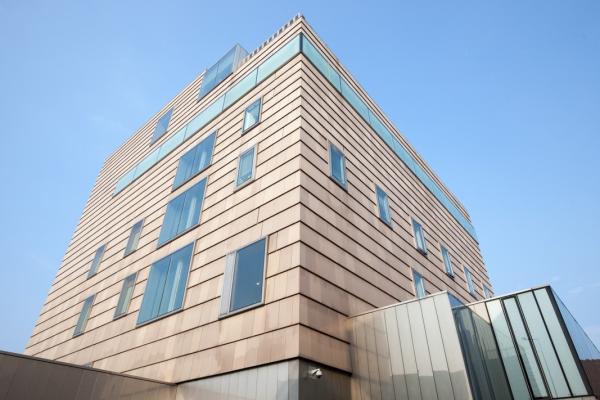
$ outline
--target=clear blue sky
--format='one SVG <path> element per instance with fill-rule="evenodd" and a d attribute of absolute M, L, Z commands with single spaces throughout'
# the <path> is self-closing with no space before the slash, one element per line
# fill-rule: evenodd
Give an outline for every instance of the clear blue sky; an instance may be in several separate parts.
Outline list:
<path fill-rule="evenodd" d="M 596 343 L 600 343 L 600 99 L 600 2 L 596 0 L 482 1 L 396 1 L 383 4 L 318 1 L 222 2 L 87 1 L 83 2 L 0 0 L 0 209 L 0 269 L 0 350 L 22 351 L 104 159 L 191 80 L 237 42 L 252 50 L 297 12 L 302 12 L 318 33 L 470 211 L 496 292 L 501 293 L 551 282 Z"/>

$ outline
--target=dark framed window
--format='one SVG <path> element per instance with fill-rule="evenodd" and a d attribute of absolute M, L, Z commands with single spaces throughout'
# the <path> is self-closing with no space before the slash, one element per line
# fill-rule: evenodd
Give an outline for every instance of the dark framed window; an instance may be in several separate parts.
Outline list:
<path fill-rule="evenodd" d="M 89 270 L 88 275 L 88 279 L 90 278 L 96 274 L 99 268 L 99 266 L 101 262 L 106 248 L 106 244 L 102 244 L 96 251 Z"/>
<path fill-rule="evenodd" d="M 199 224 L 201 216 L 202 207 L 206 184 L 206 177 L 186 191 L 173 199 L 169 202 L 161 230 L 159 235 L 158 244 L 159 246 L 175 238 Z"/>
<path fill-rule="evenodd" d="M 131 300 L 136 281 L 137 273 L 135 273 L 130 275 L 124 279 L 122 289 L 120 293 L 116 309 L 115 310 L 114 318 L 120 317 L 126 314 L 128 310 Z"/>
<path fill-rule="evenodd" d="M 329 145 L 329 153 L 330 175 L 331 178 L 345 189 L 347 188 L 346 167 L 345 157 L 344 154 L 337 146 L 330 142 Z"/>
<path fill-rule="evenodd" d="M 264 238 L 239 249 L 226 257 L 226 266 L 221 303 L 221 315 L 225 315 L 250 308 L 263 302 L 264 290 L 264 277 L 266 266 L 266 251 L 267 239 Z"/>
<path fill-rule="evenodd" d="M 124 257 L 132 253 L 137 249 L 144 221 L 140 220 L 133 225 L 125 248 Z"/>
<path fill-rule="evenodd" d="M 216 136 L 216 132 L 213 132 L 194 147 L 187 152 L 180 158 L 176 174 L 173 185 L 174 190 L 207 168 L 211 162 Z"/>
<path fill-rule="evenodd" d="M 467 266 L 464 266 L 464 270 L 465 278 L 467 284 L 467 288 L 469 292 L 473 295 L 477 294 L 476 293 L 472 274 L 470 270 Z"/>
<path fill-rule="evenodd" d="M 244 112 L 244 118 L 243 122 L 242 133 L 244 133 L 253 127 L 257 125 L 260 121 L 262 103 L 262 99 L 259 98 L 247 107 Z"/>
<path fill-rule="evenodd" d="M 415 289 L 415 294 L 417 298 L 422 298 L 426 296 L 426 293 L 423 276 L 417 272 L 413 269 L 413 277 Z"/>
<path fill-rule="evenodd" d="M 96 295 L 92 295 L 84 300 L 80 314 L 76 324 L 74 334 L 73 336 L 77 336 L 83 333 L 85 329 L 91 310 L 95 296 Z"/>
<path fill-rule="evenodd" d="M 413 230 L 415 242 L 415 246 L 417 250 L 423 254 L 427 254 L 426 242 L 424 232 L 424 230 L 421 224 L 414 219 L 412 219 Z"/>
<path fill-rule="evenodd" d="M 138 318 L 137 325 L 142 324 L 179 310 L 183 305 L 184 296 L 188 278 L 193 252 L 193 243 L 192 243 L 154 263 L 151 267 Z"/>
<path fill-rule="evenodd" d="M 454 273 L 452 265 L 451 258 L 450 254 L 447 248 L 443 245 L 441 245 L 441 252 L 445 270 L 446 274 L 450 276 L 454 276 Z"/>
<path fill-rule="evenodd" d="M 173 111 L 173 107 L 160 117 L 156 125 L 152 135 L 151 142 L 152 143 L 156 142 L 163 135 L 167 132 L 168 127 L 171 117 Z"/>
<path fill-rule="evenodd" d="M 386 223 L 386 224 L 391 225 L 392 221 L 390 212 L 388 196 L 379 186 L 376 186 L 376 190 L 377 202 L 379 214 L 380 219 Z"/>
<path fill-rule="evenodd" d="M 255 165 L 257 148 L 255 144 L 255 146 L 242 152 L 238 160 L 238 166 L 236 175 L 235 184 L 236 188 L 244 185 L 251 181 L 254 177 L 255 171 Z"/>

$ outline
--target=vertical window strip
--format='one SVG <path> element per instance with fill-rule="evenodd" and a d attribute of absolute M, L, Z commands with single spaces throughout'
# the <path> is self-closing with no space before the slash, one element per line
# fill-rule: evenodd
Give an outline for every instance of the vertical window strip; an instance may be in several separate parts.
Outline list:
<path fill-rule="evenodd" d="M 451 258 L 450 254 L 448 250 L 445 246 L 441 245 L 441 249 L 442 257 L 445 269 L 445 272 L 450 276 L 454 276 L 454 273 L 452 265 Z"/>
<path fill-rule="evenodd" d="M 97 249 L 93 260 L 90 266 L 90 269 L 88 273 L 88 278 L 92 277 L 96 274 L 98 270 L 104 254 L 106 246 L 107 245 L 103 244 Z"/>
<path fill-rule="evenodd" d="M 151 143 L 156 142 L 163 134 L 167 132 L 172 113 L 174 108 L 171 108 L 160 117 L 156 125 L 151 139 Z"/>
<path fill-rule="evenodd" d="M 470 270 L 467 266 L 464 266 L 464 271 L 465 277 L 467 284 L 467 288 L 469 292 L 473 295 L 477 294 L 476 293 L 474 285 L 473 278 L 472 274 Z"/>
<path fill-rule="evenodd" d="M 419 250 L 421 253 L 426 254 L 427 252 L 426 243 L 424 235 L 424 231 L 422 225 L 413 218 L 412 220 L 413 230 L 415 241 L 415 245 L 418 251 Z"/>
<path fill-rule="evenodd" d="M 331 178 L 345 189 L 347 189 L 346 162 L 344 153 L 337 146 L 330 142 L 329 145 L 329 152 L 330 174 Z"/>
<path fill-rule="evenodd" d="M 91 310 L 95 296 L 96 295 L 92 295 L 85 299 L 77 322 L 73 336 L 77 336 L 83 333 L 85 329 Z"/>
<path fill-rule="evenodd" d="M 182 156 L 179 161 L 177 170 L 173 185 L 173 190 L 179 187 L 206 169 L 211 163 L 216 137 L 216 131 L 213 132 L 198 144 L 191 149 Z"/>
<path fill-rule="evenodd" d="M 415 289 L 415 294 L 417 298 L 422 298 L 426 296 L 426 293 L 424 285 L 424 280 L 421 274 L 420 274 L 413 269 L 413 277 Z"/>
<path fill-rule="evenodd" d="M 124 279 L 122 289 L 120 293 L 116 309 L 115 310 L 114 318 L 117 318 L 126 314 L 128 310 L 134 290 L 137 273 L 133 273 L 135 274 L 130 275 Z"/>
<path fill-rule="evenodd" d="M 134 224 L 131 230 L 126 246 L 124 255 L 126 256 L 132 253 L 137 249 L 139 242 L 143 225 L 143 219 Z"/>
<path fill-rule="evenodd" d="M 242 152 L 238 160 L 238 166 L 236 176 L 235 187 L 240 187 L 251 181 L 254 177 L 256 160 L 256 154 L 257 150 L 256 145 L 251 148 Z"/>
<path fill-rule="evenodd" d="M 379 216 L 386 224 L 391 225 L 392 220 L 390 210 L 388 197 L 386 193 L 378 186 L 376 186 L 376 192 L 378 208 L 379 212 Z"/>

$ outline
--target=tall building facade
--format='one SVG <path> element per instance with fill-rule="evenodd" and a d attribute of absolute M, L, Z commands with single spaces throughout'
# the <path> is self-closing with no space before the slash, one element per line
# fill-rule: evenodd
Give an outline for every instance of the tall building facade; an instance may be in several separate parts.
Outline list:
<path fill-rule="evenodd" d="M 354 317 L 384 307 L 444 291 L 464 305 L 494 296 L 469 214 L 455 196 L 450 192 L 300 15 L 292 20 L 250 54 L 238 45 L 192 82 L 105 161 L 25 350 L 26 355 L 174 384 L 186 383 L 176 392 L 179 399 L 200 390 L 206 398 L 227 392 L 234 383 L 242 398 L 296 398 L 320 392 L 323 398 L 347 398 L 361 386 L 349 384 L 357 366 Z M 469 393 L 465 363 L 458 361 Z M 303 386 L 304 377 L 313 384 Z"/>

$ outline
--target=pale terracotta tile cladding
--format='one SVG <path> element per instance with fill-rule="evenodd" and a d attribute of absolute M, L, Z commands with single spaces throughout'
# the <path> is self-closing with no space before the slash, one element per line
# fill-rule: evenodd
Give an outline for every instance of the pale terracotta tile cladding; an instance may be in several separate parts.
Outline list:
<path fill-rule="evenodd" d="M 467 291 L 461 266 L 469 265 L 476 279 L 477 297 L 482 297 L 481 281 L 491 287 L 477 244 L 302 55 L 297 56 L 115 197 L 112 193 L 117 179 L 157 146 L 149 144 L 155 122 L 170 106 L 175 106 L 168 133 L 156 143 L 161 143 L 222 92 L 302 30 L 342 72 L 346 73 L 301 17 L 262 48 L 235 73 L 199 103 L 197 97 L 201 76 L 192 82 L 104 163 L 26 349 L 27 354 L 81 364 L 93 361 L 95 367 L 169 381 L 182 381 L 300 356 L 351 372 L 344 317 L 414 297 L 411 267 L 423 274 L 428 293 L 446 289 L 466 301 L 474 299 Z M 226 253 L 263 236 L 269 236 L 264 306 L 222 319 L 218 318 Z M 178 248 L 196 241 L 183 310 L 157 321 L 136 328 L 137 316 L 151 264 Z M 167 202 L 206 176 L 208 180 L 200 225 L 167 245 L 155 249 Z M 214 130 L 218 132 L 211 167 L 174 192 L 171 188 L 179 157 Z M 249 185 L 235 192 L 233 184 L 238 154 L 252 144 L 258 144 L 256 179 Z M 328 140 L 343 148 L 347 159 L 348 191 L 344 190 L 329 178 Z M 112 320 L 124 277 L 139 272 L 127 316 Z M 241 136 L 243 109 L 258 97 L 263 97 L 261 123 Z M 384 187 L 389 197 L 393 222 L 391 228 L 378 219 L 374 184 Z M 97 294 L 84 334 L 74 338 L 72 333 L 84 298 Z M 414 249 L 410 220 L 413 216 L 424 224 L 429 254 L 425 257 Z M 144 224 L 137 252 L 122 257 L 131 226 L 144 217 Z M 456 276 L 453 280 L 444 273 L 439 244 L 444 242 L 452 254 Z M 96 248 L 104 243 L 108 246 L 96 277 L 86 278 Z"/>

